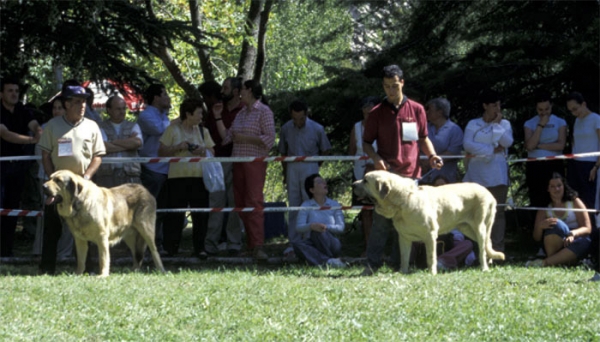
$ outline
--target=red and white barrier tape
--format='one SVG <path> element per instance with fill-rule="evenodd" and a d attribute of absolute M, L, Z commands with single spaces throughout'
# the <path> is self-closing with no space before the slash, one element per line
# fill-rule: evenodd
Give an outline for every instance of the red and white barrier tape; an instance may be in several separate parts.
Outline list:
<path fill-rule="evenodd" d="M 4 209 L 0 208 L 0 216 L 11 216 L 32 217 L 42 217 L 44 212 L 40 211 L 30 210 L 8 209 Z"/>
<path fill-rule="evenodd" d="M 508 160 L 508 162 L 523 162 L 536 161 L 547 160 L 566 159 L 570 159 L 590 157 L 595 157 L 600 156 L 600 152 L 589 152 L 589 153 L 567 154 L 555 156 L 551 156 L 534 158 L 530 158 L 512 159 Z"/>
<path fill-rule="evenodd" d="M 508 204 L 504 204 L 504 205 L 500 204 L 499 206 L 505 206 L 513 210 L 527 210 L 531 211 L 544 210 L 563 211 L 567 210 L 563 208 L 555 208 L 557 209 L 546 207 L 515 207 Z M 593 209 L 589 209 L 571 208 L 573 209 L 568 209 L 569 211 L 576 212 L 600 213 L 600 210 Z"/>
<path fill-rule="evenodd" d="M 176 213 L 197 212 L 267 212 L 278 212 L 307 211 L 342 210 L 344 211 L 351 210 L 372 210 L 373 206 L 340 206 L 330 207 L 326 206 L 322 207 L 267 207 L 259 208 L 247 207 L 211 208 L 184 208 L 162 209 L 157 209 L 157 212 L 161 213 L 168 212 Z M 7 209 L 0 208 L 0 216 L 11 216 L 34 217 L 42 217 L 44 212 L 31 210 Z M 548 207 L 515 207 L 509 204 L 498 204 L 498 206 L 505 207 L 514 210 L 548 210 Z M 574 208 L 570 211 L 577 212 L 599 213 L 599 210 L 591 209 L 582 209 Z"/>
<path fill-rule="evenodd" d="M 301 211 L 308 211 L 312 210 L 316 211 L 333 210 L 360 210 L 364 209 L 368 210 L 372 210 L 374 206 L 338 206 L 332 207 L 325 206 L 321 207 L 269 207 L 257 208 L 249 207 L 245 208 L 241 207 L 215 208 L 185 208 L 163 209 L 157 209 L 157 212 L 178 212 L 182 213 L 187 212 L 261 212 L 259 211 L 268 212 L 278 212 Z M 12 209 L 4 209 L 0 208 L 0 216 L 14 216 L 39 217 L 43 216 L 43 211 Z"/>
<path fill-rule="evenodd" d="M 164 157 L 160 158 L 150 157 L 134 157 L 130 158 L 124 157 L 103 157 L 101 162 L 109 164 L 127 162 L 146 163 L 165 163 L 202 162 L 311 162 L 334 161 L 346 161 L 369 160 L 369 156 L 274 156 L 270 157 L 174 157 Z M 568 154 L 545 157 L 532 158 L 508 159 L 508 163 L 535 161 L 561 159 L 573 159 L 600 156 L 600 152 L 588 152 L 590 153 Z M 11 161 L 40 160 L 41 156 L 14 156 L 10 157 L 0 157 L 0 161 Z M 446 156 L 439 156 L 445 159 L 463 159 L 481 157 L 486 157 L 489 155 L 448 155 Z M 427 156 L 421 156 L 420 159 L 427 159 Z"/>
<path fill-rule="evenodd" d="M 269 207 L 257 208 L 251 207 L 219 208 L 195 208 L 161 209 L 157 209 L 157 212 L 180 212 L 178 213 L 187 212 L 261 212 L 279 212 L 302 211 L 314 211 L 337 210 L 364 210 L 362 209 L 372 210 L 374 206 L 324 206 L 322 207 Z"/>

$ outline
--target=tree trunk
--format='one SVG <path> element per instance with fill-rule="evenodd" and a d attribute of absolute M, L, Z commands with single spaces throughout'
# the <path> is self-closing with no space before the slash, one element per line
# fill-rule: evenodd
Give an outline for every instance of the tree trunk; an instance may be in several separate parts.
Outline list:
<path fill-rule="evenodd" d="M 256 60 L 254 72 L 254 79 L 259 82 L 261 82 L 262 75 L 265 64 L 266 55 L 266 51 L 265 38 L 267 30 L 267 25 L 269 18 L 270 12 L 273 5 L 273 0 L 267 0 L 261 13 L 260 18 L 260 22 L 258 35 L 258 39 Z"/>
<path fill-rule="evenodd" d="M 238 76 L 242 77 L 244 80 L 251 79 L 253 75 L 252 74 L 253 68 L 256 58 L 256 48 L 254 45 L 258 38 L 258 26 L 260 22 L 260 18 L 261 10 L 264 6 L 265 0 L 256 0 L 251 1 L 246 22 L 245 31 L 246 35 L 243 42 L 238 71 Z"/>
<path fill-rule="evenodd" d="M 186 78 L 168 50 L 169 43 L 166 37 L 162 36 L 160 42 L 151 46 L 150 47 L 150 51 L 158 57 L 160 58 L 175 81 L 186 93 L 187 97 L 194 98 L 202 98 L 197 88 Z M 149 15 L 153 20 L 157 20 L 157 19 L 154 13 L 151 0 L 145 0 L 146 6 Z"/>
<path fill-rule="evenodd" d="M 203 75 L 204 81 L 215 81 L 214 72 L 212 63 L 210 59 L 210 54 L 207 47 L 195 47 L 195 49 L 199 59 Z M 197 43 L 201 41 L 201 34 L 202 16 L 201 18 L 198 2 L 197 0 L 189 0 L 189 6 L 192 24 L 194 28 L 194 36 Z"/>

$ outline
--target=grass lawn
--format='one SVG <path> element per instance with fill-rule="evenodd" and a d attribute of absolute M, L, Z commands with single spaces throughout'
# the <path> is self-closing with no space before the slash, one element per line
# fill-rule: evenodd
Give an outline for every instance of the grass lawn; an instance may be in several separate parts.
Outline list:
<path fill-rule="evenodd" d="M 116 267 L 107 279 L 65 273 L 55 277 L 22 275 L 35 272 L 35 266 L 2 265 L 0 270 L 3 275 L 0 279 L 0 341 L 42 340 L 47 341 L 88 340 L 95 341 L 115 340 L 124 341 L 180 341 L 197 340 L 220 341 L 288 341 L 305 340 L 336 341 L 458 341 L 473 340 L 600 341 L 600 284 L 587 281 L 593 273 L 581 267 L 573 268 L 529 269 L 515 265 L 496 266 L 485 274 L 475 267 L 433 276 L 422 270 L 406 276 L 386 269 L 373 277 L 358 277 L 363 268 L 357 266 L 342 270 L 329 270 L 296 265 L 278 267 L 266 266 L 210 266 L 172 270 L 166 275 L 151 272 L 131 273 L 125 268 Z"/>
<path fill-rule="evenodd" d="M 122 264 L 111 266 L 111 276 L 105 279 L 87 276 L 74 276 L 74 262 L 59 264 L 59 276 L 37 276 L 37 263 L 0 264 L 0 341 L 303 341 L 525 341 L 600 341 L 600 283 L 587 282 L 594 273 L 582 266 L 567 268 L 526 269 L 523 265 L 538 250 L 518 241 L 521 236 L 513 234 L 507 237 L 512 260 L 485 273 L 474 267 L 433 276 L 421 269 L 406 276 L 385 268 L 374 277 L 359 277 L 362 267 L 357 265 L 341 270 L 309 267 L 298 264 L 287 265 L 221 264 L 209 261 L 184 264 L 165 261 L 168 274 L 154 273 L 151 260 L 144 263 L 150 270 L 134 274 Z M 363 249 L 361 231 L 343 236 L 344 256 L 359 256 Z M 279 239 L 267 245 L 272 256 L 280 255 L 286 241 Z M 31 242 L 20 241 L 16 254 L 25 257 L 30 254 Z M 189 229 L 185 229 L 184 238 L 186 253 L 190 253 Z M 112 257 L 127 256 L 127 251 L 118 247 Z"/>

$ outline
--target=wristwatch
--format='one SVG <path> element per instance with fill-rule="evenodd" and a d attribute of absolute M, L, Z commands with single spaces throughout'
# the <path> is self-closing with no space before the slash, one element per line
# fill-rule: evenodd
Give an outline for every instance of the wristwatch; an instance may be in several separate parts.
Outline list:
<path fill-rule="evenodd" d="M 90 180 L 90 177 L 88 175 L 84 175 L 83 178 L 87 180 Z"/>

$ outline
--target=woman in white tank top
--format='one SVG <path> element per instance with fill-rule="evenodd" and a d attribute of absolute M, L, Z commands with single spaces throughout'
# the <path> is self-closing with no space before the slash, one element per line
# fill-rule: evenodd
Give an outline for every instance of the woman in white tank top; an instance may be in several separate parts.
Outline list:
<path fill-rule="evenodd" d="M 586 212 L 571 210 L 575 209 L 587 209 L 582 201 L 577 197 L 577 193 L 570 188 L 561 174 L 553 173 L 548 186 L 548 192 L 551 200 L 547 210 L 538 210 L 533 233 L 534 240 L 542 242 L 547 258 L 535 260 L 527 263 L 527 266 L 543 266 L 566 265 L 572 264 L 578 260 L 585 258 L 588 254 L 591 243 L 590 235 L 591 231 L 591 224 L 589 216 Z"/>

